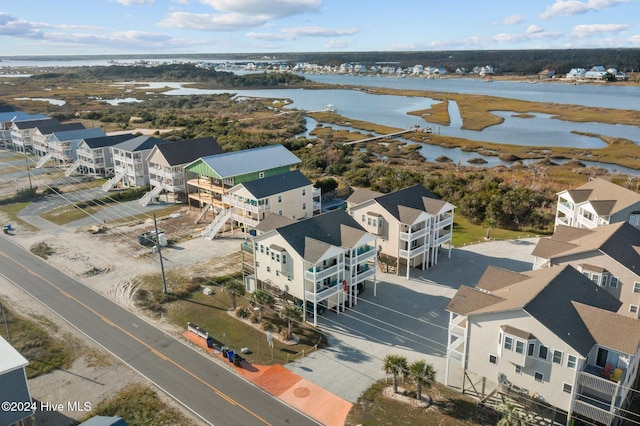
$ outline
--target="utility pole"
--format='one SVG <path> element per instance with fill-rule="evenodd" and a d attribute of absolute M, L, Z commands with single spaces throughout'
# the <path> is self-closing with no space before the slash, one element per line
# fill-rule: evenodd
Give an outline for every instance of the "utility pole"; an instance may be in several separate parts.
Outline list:
<path fill-rule="evenodd" d="M 161 245 L 159 240 L 157 224 L 156 218 L 156 214 L 154 213 L 153 217 L 154 223 L 155 235 L 155 239 L 157 250 L 159 255 L 161 270 L 162 279 L 163 287 L 163 293 L 167 295 L 167 288 L 166 279 L 161 251 Z"/>
<path fill-rule="evenodd" d="M 33 190 L 29 163 L 27 155 L 26 149 L 25 147 L 24 154 L 25 160 L 29 182 L 29 187 L 31 192 Z"/>

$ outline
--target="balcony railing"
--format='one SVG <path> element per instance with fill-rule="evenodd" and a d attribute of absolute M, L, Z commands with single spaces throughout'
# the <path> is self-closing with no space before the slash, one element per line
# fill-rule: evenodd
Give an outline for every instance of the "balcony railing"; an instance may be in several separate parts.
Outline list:
<path fill-rule="evenodd" d="M 418 230 L 410 232 L 400 232 L 400 240 L 403 241 L 410 241 L 423 237 L 430 230 L 427 228 L 423 228 Z"/>
<path fill-rule="evenodd" d="M 587 402 L 580 400 L 575 400 L 573 411 L 578 414 L 582 415 L 599 423 L 610 425 L 614 418 L 614 413 L 605 410 L 597 407 Z"/>
<path fill-rule="evenodd" d="M 615 382 L 608 379 L 593 374 L 586 371 L 581 371 L 578 376 L 578 380 L 577 384 L 583 386 L 598 392 L 605 395 L 610 395 L 608 396 L 613 397 L 620 382 Z M 622 376 L 619 380 L 623 380 Z"/>
<path fill-rule="evenodd" d="M 235 221 L 245 224 L 247 226 L 254 227 L 258 225 L 260 221 L 249 216 L 236 212 L 232 211 L 231 214 L 230 218 Z"/>
<path fill-rule="evenodd" d="M 323 286 L 319 288 L 317 292 L 305 291 L 306 300 L 313 302 L 311 303 L 316 303 L 326 299 L 333 295 L 339 293 L 343 290 L 341 285 L 337 285 L 337 281 L 336 280 L 332 286 Z"/>
<path fill-rule="evenodd" d="M 222 195 L 222 201 L 227 204 L 231 206 L 239 208 L 247 212 L 254 213 L 262 213 L 271 210 L 269 204 L 263 205 L 257 205 L 250 202 L 246 202 L 242 201 L 235 197 L 228 195 Z"/>
<path fill-rule="evenodd" d="M 355 257 L 351 257 L 352 253 L 353 252 L 349 251 L 345 254 L 347 259 L 351 259 L 352 263 L 358 264 L 376 256 L 376 252 L 372 246 L 366 246 L 362 247 L 359 247 L 356 251 Z"/>
<path fill-rule="evenodd" d="M 465 332 L 466 328 L 454 324 L 450 324 L 449 327 L 449 333 L 457 337 L 464 337 Z"/>
<path fill-rule="evenodd" d="M 375 275 L 375 269 L 373 268 L 369 268 L 367 264 L 366 266 L 368 267 L 364 269 L 357 272 L 355 279 L 356 281 L 353 283 L 358 283 L 370 278 L 371 277 Z"/>
<path fill-rule="evenodd" d="M 305 271 L 305 279 L 311 281 L 316 282 L 320 280 L 328 277 L 337 273 L 340 265 L 336 264 L 331 266 L 323 268 L 318 269 L 314 272 L 313 268 L 311 268 L 307 271 Z"/>
<path fill-rule="evenodd" d="M 451 216 L 446 217 L 441 220 L 437 222 L 436 222 L 434 227 L 435 229 L 439 229 L 452 225 L 454 220 L 453 215 L 449 215 Z"/>

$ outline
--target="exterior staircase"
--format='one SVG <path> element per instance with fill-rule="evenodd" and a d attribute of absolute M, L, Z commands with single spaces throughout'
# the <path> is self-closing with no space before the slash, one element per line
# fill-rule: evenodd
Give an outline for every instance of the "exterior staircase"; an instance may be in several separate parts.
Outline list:
<path fill-rule="evenodd" d="M 126 171 L 121 171 L 117 173 L 110 179 L 104 184 L 102 186 L 102 190 L 106 192 L 110 191 L 118 182 L 122 180 L 125 175 Z"/>
<path fill-rule="evenodd" d="M 202 209 L 202 210 L 198 215 L 194 222 L 196 224 L 203 218 L 207 211 L 213 207 L 213 205 L 211 204 L 206 204 Z"/>
<path fill-rule="evenodd" d="M 40 160 L 36 163 L 35 168 L 40 168 L 48 161 L 53 157 L 53 152 L 48 152 L 46 155 L 39 159 Z"/>
<path fill-rule="evenodd" d="M 220 230 L 231 216 L 231 209 L 224 209 L 218 213 L 218 214 L 206 229 L 202 232 L 201 236 L 209 240 L 213 240 L 216 236 Z"/>
<path fill-rule="evenodd" d="M 81 161 L 78 159 L 67 169 L 65 171 L 65 176 L 68 177 L 72 175 L 79 167 L 81 165 Z"/>
<path fill-rule="evenodd" d="M 146 206 L 150 203 L 153 198 L 159 195 L 163 188 L 162 185 L 157 185 L 159 186 L 156 186 L 150 191 L 144 194 L 144 196 L 139 200 L 139 204 L 142 206 Z"/>

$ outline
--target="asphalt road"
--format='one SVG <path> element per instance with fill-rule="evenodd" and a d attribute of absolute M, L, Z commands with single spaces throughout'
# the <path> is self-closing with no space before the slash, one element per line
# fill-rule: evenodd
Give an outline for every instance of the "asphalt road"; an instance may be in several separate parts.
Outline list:
<path fill-rule="evenodd" d="M 192 411 L 206 423 L 216 425 L 317 425 L 315 421 L 292 409 L 270 395 L 245 381 L 215 362 L 136 316 L 103 296 L 64 274 L 10 241 L 10 237 L 0 236 L 0 275 L 25 291 L 163 390 Z"/>

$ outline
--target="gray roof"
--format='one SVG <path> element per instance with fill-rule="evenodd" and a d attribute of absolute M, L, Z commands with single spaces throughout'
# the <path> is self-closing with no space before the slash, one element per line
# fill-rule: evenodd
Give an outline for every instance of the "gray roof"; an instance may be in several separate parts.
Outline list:
<path fill-rule="evenodd" d="M 135 138 L 135 135 L 128 133 L 130 134 L 124 134 L 105 136 L 89 138 L 84 138 L 84 143 L 88 146 L 93 149 L 106 147 L 116 145 L 124 141 Z"/>
<path fill-rule="evenodd" d="M 22 130 L 31 129 L 35 128 L 39 126 L 46 126 L 60 124 L 59 120 L 51 118 L 40 119 L 23 121 L 17 121 L 13 123 L 18 129 Z"/>
<path fill-rule="evenodd" d="M 168 143 L 169 141 L 164 140 L 148 136 L 139 136 L 132 139 L 129 139 L 120 143 L 113 145 L 113 147 L 124 151 L 132 152 L 148 150 L 152 149 L 155 146 L 161 144 Z"/>
<path fill-rule="evenodd" d="M 640 194 L 611 182 L 600 178 L 596 178 L 586 183 L 575 189 L 566 191 L 573 201 L 578 204 L 589 201 L 599 215 L 610 215 L 615 213 L 635 204 L 640 203 Z"/>
<path fill-rule="evenodd" d="M 223 153 L 222 149 L 214 137 L 205 137 L 194 139 L 168 142 L 163 144 L 157 145 L 158 149 L 162 154 L 166 161 L 172 166 L 188 164 L 199 158 Z"/>
<path fill-rule="evenodd" d="M 66 141 L 91 138 L 105 136 L 104 130 L 101 128 L 92 128 L 88 129 L 82 128 L 80 129 L 73 130 L 57 131 L 52 133 L 52 137 L 54 137 L 59 141 Z"/>
<path fill-rule="evenodd" d="M 376 197 L 374 200 L 392 215 L 401 223 L 412 224 L 423 211 L 431 214 L 437 214 L 447 202 L 441 200 L 434 194 L 421 185 L 416 185 L 397 191 Z"/>
<path fill-rule="evenodd" d="M 260 222 L 255 228 L 257 230 L 263 233 L 298 222 L 294 219 L 271 212 L 265 212 L 264 218 Z"/>
<path fill-rule="evenodd" d="M 53 123 L 40 125 L 36 126 L 37 130 L 44 135 L 49 135 L 56 132 L 61 131 L 59 132 L 71 130 L 85 129 L 84 123 L 76 122 L 71 123 Z"/>
<path fill-rule="evenodd" d="M 583 356 L 587 355 L 596 341 L 590 329 L 591 323 L 583 321 L 583 314 L 576 309 L 575 303 L 591 306 L 598 311 L 603 310 L 617 316 L 614 318 L 624 318 L 616 313 L 622 303 L 569 265 L 564 265 L 520 273 L 522 277 L 519 281 L 512 277 L 513 284 L 501 286 L 492 292 L 481 288 L 472 289 L 462 286 L 449 304 L 447 310 L 463 315 L 472 316 L 520 310 L 534 318 L 570 346 Z M 493 275 L 505 276 L 499 268 L 489 267 L 479 282 L 490 282 Z M 640 333 L 640 322 L 636 322 L 637 332 Z"/>
<path fill-rule="evenodd" d="M 352 248 L 354 243 L 368 233 L 347 213 L 340 208 L 287 226 L 281 227 L 276 230 L 289 244 L 292 248 L 306 260 L 315 262 L 318 256 L 325 252 L 329 246 Z"/>
<path fill-rule="evenodd" d="M 289 172 L 271 176 L 243 183 L 240 184 L 257 199 L 261 199 L 272 195 L 311 185 L 311 181 L 298 170 L 294 170 Z"/>
<path fill-rule="evenodd" d="M 354 190 L 354 192 L 346 199 L 347 203 L 357 205 L 362 203 L 376 198 L 385 194 L 379 192 L 364 188 L 359 188 Z"/>
<path fill-rule="evenodd" d="M 0 112 L 0 122 L 18 122 L 34 120 L 45 119 L 50 118 L 43 114 L 31 114 L 20 111 L 11 111 L 9 112 Z"/>
<path fill-rule="evenodd" d="M 640 276 L 640 230 L 626 222 L 620 222 L 591 229 L 580 229 L 559 225 L 551 237 L 540 239 L 532 253 L 534 256 L 558 262 L 560 258 L 598 251 L 602 252 L 634 273 Z"/>
<path fill-rule="evenodd" d="M 223 179 L 276 168 L 295 165 L 302 161 L 280 144 L 276 144 L 252 149 L 237 151 L 205 157 L 200 159 L 219 175 Z"/>

